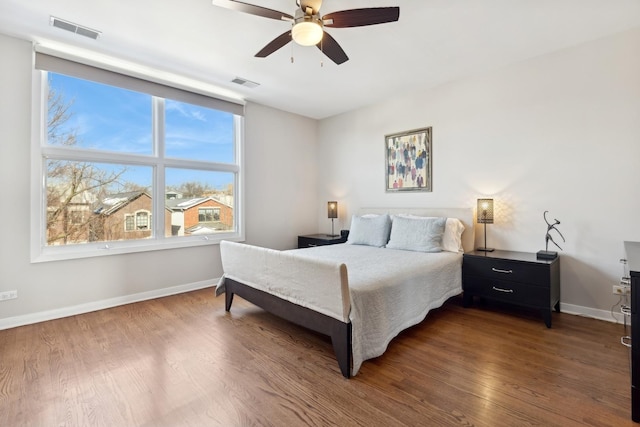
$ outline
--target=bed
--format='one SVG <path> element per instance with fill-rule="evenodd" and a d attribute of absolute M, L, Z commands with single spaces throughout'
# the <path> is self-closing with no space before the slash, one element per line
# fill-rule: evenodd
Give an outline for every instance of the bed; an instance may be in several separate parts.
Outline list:
<path fill-rule="evenodd" d="M 447 299 L 462 292 L 461 281 L 462 252 L 473 248 L 473 210 L 465 208 L 425 209 L 397 209 L 367 208 L 353 216 L 348 243 L 342 244 L 284 251 L 225 241 L 221 242 L 221 254 L 224 273 L 216 289 L 216 295 L 225 294 L 225 310 L 230 311 L 235 294 L 276 315 L 317 332 L 330 336 L 342 375 L 348 378 L 357 373 L 363 361 L 383 354 L 392 339 L 403 330 L 422 321 L 430 310 L 441 306 Z M 388 224 L 390 230 L 378 232 L 383 223 Z M 449 250 L 437 250 L 444 246 Z"/>

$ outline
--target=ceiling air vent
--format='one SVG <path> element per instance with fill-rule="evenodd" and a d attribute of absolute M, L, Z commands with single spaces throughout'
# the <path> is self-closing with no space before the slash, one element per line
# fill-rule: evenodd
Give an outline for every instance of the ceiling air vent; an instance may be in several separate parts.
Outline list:
<path fill-rule="evenodd" d="M 50 19 L 50 24 L 55 27 L 68 31 L 87 37 L 91 38 L 95 40 L 100 36 L 101 32 L 67 21 L 51 16 Z"/>
<path fill-rule="evenodd" d="M 254 88 L 260 85 L 261 84 L 245 79 L 240 77 L 236 77 L 230 82 L 237 84 L 250 88 Z"/>

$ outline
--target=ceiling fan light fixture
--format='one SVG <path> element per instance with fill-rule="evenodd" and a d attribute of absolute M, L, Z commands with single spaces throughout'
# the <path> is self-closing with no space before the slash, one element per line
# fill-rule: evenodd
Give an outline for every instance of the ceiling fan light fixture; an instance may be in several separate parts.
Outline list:
<path fill-rule="evenodd" d="M 317 45 L 322 39 L 324 32 L 320 24 L 312 20 L 303 20 L 295 24 L 292 29 L 292 39 L 298 44 L 304 46 L 310 46 Z"/>

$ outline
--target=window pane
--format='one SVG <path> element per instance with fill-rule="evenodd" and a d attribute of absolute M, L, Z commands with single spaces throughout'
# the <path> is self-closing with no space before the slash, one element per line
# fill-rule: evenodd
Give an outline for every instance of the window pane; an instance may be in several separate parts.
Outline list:
<path fill-rule="evenodd" d="M 171 229 L 165 236 L 184 236 L 235 231 L 234 199 L 235 195 L 234 174 L 230 173 L 171 168 L 167 168 L 165 172 L 167 185 L 165 206 L 171 213 Z"/>
<path fill-rule="evenodd" d="M 134 231 L 135 229 L 135 223 L 134 216 L 132 215 L 125 215 L 125 231 L 129 232 L 130 231 Z"/>
<path fill-rule="evenodd" d="M 46 163 L 47 213 L 47 245 L 60 245 L 147 238 L 151 237 L 150 216 L 153 209 L 150 188 L 152 177 L 152 168 L 148 167 L 47 159 Z M 145 212 L 146 227 L 141 229 L 139 225 L 141 220 L 136 216 L 136 229 L 131 233 L 133 216 L 140 212 Z"/>
<path fill-rule="evenodd" d="M 60 145 L 128 153 L 145 154 L 152 154 L 152 96 L 145 94 L 50 72 L 48 76 L 49 89 L 48 98 L 48 123 L 47 144 Z"/>
<path fill-rule="evenodd" d="M 165 136 L 166 156 L 176 158 L 195 160 L 210 161 L 221 163 L 233 163 L 235 159 L 234 148 L 234 119 L 233 114 L 172 100 L 166 100 L 165 107 Z"/>

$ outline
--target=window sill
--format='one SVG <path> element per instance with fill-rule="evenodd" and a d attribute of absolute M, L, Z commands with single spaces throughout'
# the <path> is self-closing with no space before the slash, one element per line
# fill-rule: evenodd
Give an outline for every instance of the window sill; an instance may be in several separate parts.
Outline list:
<path fill-rule="evenodd" d="M 222 240 L 239 241 L 244 241 L 244 236 L 237 233 L 220 233 L 222 234 L 197 236 L 166 238 L 159 240 L 154 239 L 131 241 L 118 241 L 51 247 L 43 247 L 36 253 L 32 253 L 31 259 L 31 263 L 38 263 L 116 255 L 146 252 L 152 251 L 196 247 L 214 245 L 218 245 Z"/>

